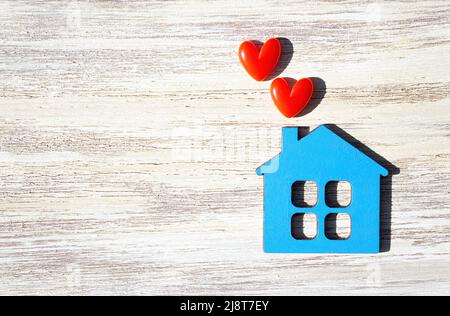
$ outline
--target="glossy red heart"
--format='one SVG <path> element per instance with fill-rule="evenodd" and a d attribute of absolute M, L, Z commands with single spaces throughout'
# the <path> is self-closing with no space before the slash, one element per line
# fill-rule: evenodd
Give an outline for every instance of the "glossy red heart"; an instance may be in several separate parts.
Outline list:
<path fill-rule="evenodd" d="M 242 43 L 239 49 L 239 58 L 241 63 L 248 73 L 257 81 L 262 81 L 270 75 L 278 64 L 281 54 L 281 44 L 279 40 L 275 38 L 271 38 L 262 46 L 261 51 L 252 41 L 246 41 Z"/>
<path fill-rule="evenodd" d="M 286 80 L 282 78 L 278 78 L 272 82 L 270 89 L 272 98 L 275 104 L 281 113 L 285 116 L 289 118 L 296 116 L 300 113 L 306 108 L 312 97 L 314 89 L 313 81 L 309 78 L 301 79 L 291 88 Z"/>

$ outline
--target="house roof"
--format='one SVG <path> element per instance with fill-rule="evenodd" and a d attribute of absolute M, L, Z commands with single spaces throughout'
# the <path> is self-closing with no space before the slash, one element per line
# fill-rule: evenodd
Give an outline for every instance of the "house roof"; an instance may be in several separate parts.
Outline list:
<path fill-rule="evenodd" d="M 368 164 L 372 166 L 374 170 L 382 176 L 387 176 L 389 173 L 387 169 L 358 149 L 332 131 L 326 125 L 321 125 L 299 140 L 297 137 L 293 144 L 291 140 L 283 139 L 283 148 L 287 142 L 290 147 L 297 145 L 306 145 L 302 150 L 308 149 L 319 146 L 330 146 L 330 144 L 337 144 L 340 146 L 350 147 L 354 150 L 350 151 L 355 155 L 357 159 L 363 160 Z M 281 153 L 276 156 L 261 166 L 256 171 L 257 175 L 263 175 L 266 173 L 274 173 L 278 170 Z M 290 134 L 285 133 L 286 129 L 294 129 L 291 127 L 285 127 L 283 130 L 283 138 Z M 308 147 L 309 144 L 313 147 Z"/>

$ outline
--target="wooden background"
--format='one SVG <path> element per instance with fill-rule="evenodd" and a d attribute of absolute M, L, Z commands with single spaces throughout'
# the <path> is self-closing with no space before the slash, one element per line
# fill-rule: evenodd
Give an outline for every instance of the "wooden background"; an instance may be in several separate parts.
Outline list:
<path fill-rule="evenodd" d="M 359 294 L 450 294 L 450 4 L 448 0 L 416 1 L 241 1 L 0 1 L 0 294 Z M 281 127 L 289 125 L 315 126 L 326 123 L 335 124 L 381 156 L 394 176 L 383 185 L 384 234 L 391 236 L 387 251 L 379 255 L 269 255 L 262 252 L 263 179 L 255 175 L 256 168 L 279 152 Z M 243 39 L 265 40 L 271 37 L 284 37 L 283 77 L 318 77 L 319 87 L 309 114 L 289 120 L 282 117 L 271 102 L 269 91 L 270 82 L 255 83 L 238 63 L 237 50 Z"/>

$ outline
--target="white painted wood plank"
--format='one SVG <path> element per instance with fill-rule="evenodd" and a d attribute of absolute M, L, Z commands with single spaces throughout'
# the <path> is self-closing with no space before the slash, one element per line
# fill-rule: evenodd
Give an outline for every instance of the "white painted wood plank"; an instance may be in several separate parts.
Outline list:
<path fill-rule="evenodd" d="M 0 294 L 446 294 L 450 294 L 450 55 L 450 4 L 446 1 L 300 1 L 285 1 L 284 6 L 275 1 L 0 1 Z M 279 151 L 281 126 L 290 125 L 315 126 L 326 123 L 336 124 L 401 170 L 392 180 L 392 234 L 391 251 L 375 256 L 271 255 L 262 253 L 262 179 L 256 176 L 255 169 Z M 274 35 L 290 39 L 294 48 L 293 58 L 282 75 L 292 77 L 320 77 L 326 84 L 326 96 L 310 114 L 296 119 L 286 120 L 274 108 L 268 92 L 269 82 L 257 83 L 249 78 L 239 64 L 236 53 L 240 42 L 246 39 L 264 40 Z"/>

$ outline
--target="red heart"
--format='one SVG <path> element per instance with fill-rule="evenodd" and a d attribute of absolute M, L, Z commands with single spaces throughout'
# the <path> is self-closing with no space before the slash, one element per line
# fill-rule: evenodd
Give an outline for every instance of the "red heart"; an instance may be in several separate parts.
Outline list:
<path fill-rule="evenodd" d="M 281 45 L 279 39 L 273 38 L 267 41 L 262 47 L 260 51 L 252 41 L 246 41 L 242 43 L 239 49 L 239 54 L 240 62 L 249 74 L 257 81 L 262 81 L 270 75 L 277 65 L 279 61 L 281 53 Z"/>
<path fill-rule="evenodd" d="M 287 81 L 282 78 L 278 78 L 272 82 L 270 90 L 271 90 L 272 99 L 279 110 L 282 114 L 289 118 L 291 118 L 297 115 L 306 108 L 312 97 L 314 89 L 313 81 L 309 78 L 302 79 L 297 82 L 291 89 Z"/>

